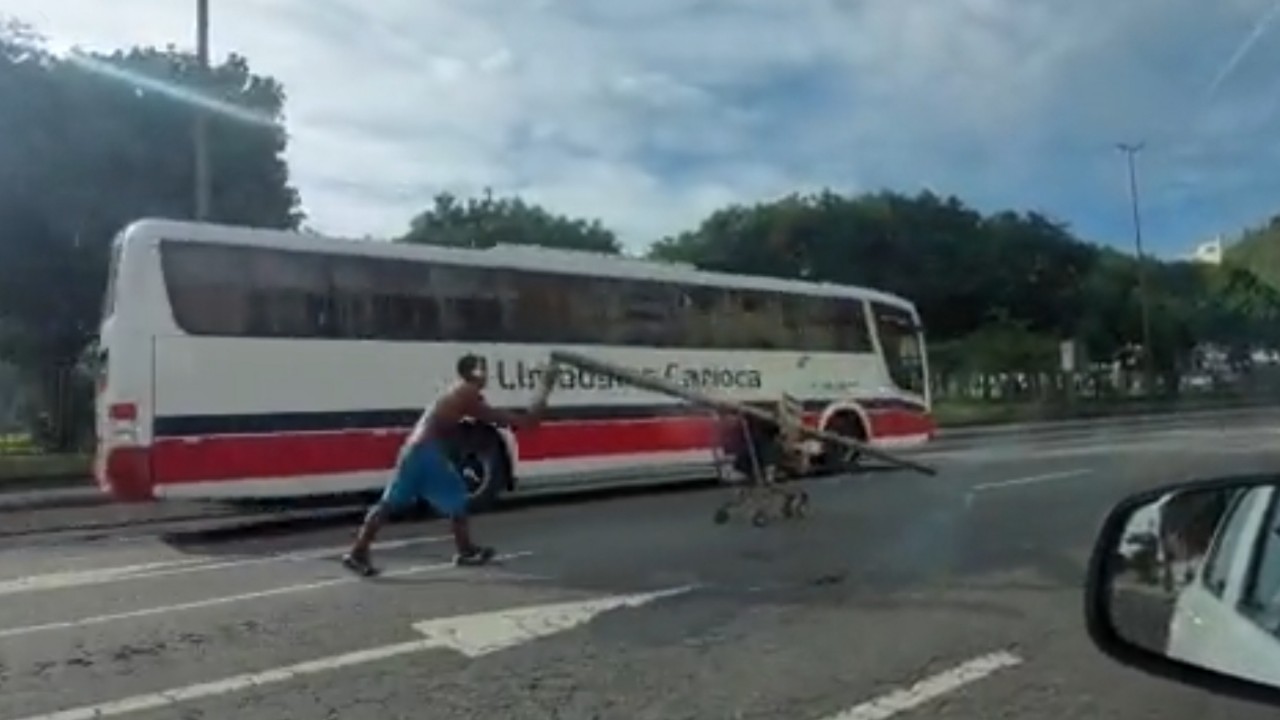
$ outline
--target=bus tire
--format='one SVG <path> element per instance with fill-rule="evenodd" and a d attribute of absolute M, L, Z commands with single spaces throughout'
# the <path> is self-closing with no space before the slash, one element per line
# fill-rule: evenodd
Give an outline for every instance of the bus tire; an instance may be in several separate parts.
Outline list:
<path fill-rule="evenodd" d="M 868 431 L 860 416 L 854 411 L 845 410 L 836 412 L 830 419 L 824 429 L 828 432 L 864 442 L 868 440 Z M 841 446 L 830 444 L 824 450 L 821 465 L 823 474 L 837 474 L 856 471 L 861 455 L 855 451 L 850 451 Z"/>
<path fill-rule="evenodd" d="M 464 423 L 457 446 L 452 454 L 454 463 L 467 485 L 469 512 L 482 512 L 492 508 L 499 500 L 503 492 L 511 486 L 511 465 L 505 444 L 497 431 L 490 426 L 473 423 Z"/>

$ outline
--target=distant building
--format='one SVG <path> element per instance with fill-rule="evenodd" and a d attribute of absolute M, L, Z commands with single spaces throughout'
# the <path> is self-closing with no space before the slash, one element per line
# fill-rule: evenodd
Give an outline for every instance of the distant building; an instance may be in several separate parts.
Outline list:
<path fill-rule="evenodd" d="M 1220 265 L 1222 262 L 1225 244 L 1221 234 L 1214 239 L 1207 242 L 1201 243 L 1187 259 L 1194 262 L 1216 265 Z"/>

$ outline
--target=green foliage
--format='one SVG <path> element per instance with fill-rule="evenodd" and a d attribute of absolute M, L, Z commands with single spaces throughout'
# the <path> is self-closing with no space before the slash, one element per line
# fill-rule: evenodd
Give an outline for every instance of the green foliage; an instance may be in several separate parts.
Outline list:
<path fill-rule="evenodd" d="M 212 221 L 260 226 L 295 227 L 301 219 L 298 194 L 290 186 L 283 154 L 287 139 L 281 123 L 285 93 L 277 81 L 253 73 L 244 58 L 233 56 L 206 71 L 192 55 L 172 49 L 141 48 L 107 54 L 52 55 L 44 50 L 34 32 L 18 23 L 0 22 L 0 224 L 0 360 L 14 362 L 36 377 L 65 372 L 97 331 L 111 239 L 122 227 L 143 216 L 186 218 L 193 216 L 193 124 L 199 107 L 210 107 L 209 144 L 212 161 Z"/>
<path fill-rule="evenodd" d="M 1244 269 L 1252 273 L 1263 283 L 1273 288 L 1280 288 L 1280 215 L 1276 215 L 1262 225 L 1245 230 L 1237 241 L 1227 248 L 1225 254 L 1225 264 Z"/>
<path fill-rule="evenodd" d="M 409 232 L 398 240 L 405 242 L 476 248 L 488 248 L 497 245 L 532 245 L 618 254 L 622 250 L 616 235 L 595 220 L 572 219 L 551 213 L 540 207 L 528 204 L 518 198 L 495 198 L 487 191 L 482 198 L 469 198 L 464 203 L 447 193 L 437 195 L 431 208 L 413 218 Z"/>
<path fill-rule="evenodd" d="M 221 107 L 225 112 L 210 112 L 209 138 L 213 167 L 213 220 L 258 226 L 295 227 L 301 218 L 297 193 L 288 185 L 282 117 L 284 93 L 277 81 L 253 74 L 244 58 L 234 56 L 206 71 L 192 55 L 170 49 L 143 48 L 103 55 L 52 56 L 43 51 L 30 31 L 11 23 L 0 34 L 0 154 L 0 315 L 28 341 L 26 349 L 5 344 L 6 354 L 16 360 L 70 361 L 94 332 L 103 288 L 110 240 L 119 229 L 141 216 L 189 218 L 193 210 L 192 127 L 200 103 Z"/>
<path fill-rule="evenodd" d="M 1090 269 L 1097 251 L 1074 240 L 1064 227 L 1036 214 L 1005 213 L 985 218 L 954 197 L 941 198 L 928 192 L 913 198 L 887 192 L 848 198 L 826 192 L 817 195 L 792 196 L 773 203 L 730 207 L 712 214 L 696 230 L 656 243 L 650 253 L 653 258 L 692 262 L 703 267 L 736 272 L 806 278 L 881 288 L 914 300 L 935 335 L 946 338 L 960 337 L 998 318 L 1024 318 L 1031 332 L 1055 331 L 1083 307 L 1076 287 Z"/>
<path fill-rule="evenodd" d="M 1015 372 L 1055 372 L 1059 362 L 1059 345 L 1053 338 L 1029 331 L 1025 324 L 1003 321 L 986 325 L 960 339 L 955 345 L 960 363 L 957 369 L 962 372 L 1010 373 Z"/>
<path fill-rule="evenodd" d="M 887 191 L 847 198 L 826 192 L 747 206 L 735 206 L 715 212 L 696 229 L 655 243 L 650 252 L 653 258 L 689 262 L 711 269 L 865 285 L 897 293 L 916 302 L 934 340 L 934 368 L 982 367 L 987 371 L 1050 371 L 1056 366 L 1058 341 L 1079 339 L 1093 360 L 1132 359 L 1143 335 L 1138 262 L 1132 257 L 1080 241 L 1064 225 L 1039 214 L 1003 212 L 984 217 L 955 198 L 924 193 L 912 198 Z M 1161 374 L 1172 377 L 1187 364 L 1189 351 L 1199 342 L 1218 343 L 1238 350 L 1276 343 L 1280 295 L 1244 268 L 1149 261 L 1145 263 L 1154 367 Z"/>

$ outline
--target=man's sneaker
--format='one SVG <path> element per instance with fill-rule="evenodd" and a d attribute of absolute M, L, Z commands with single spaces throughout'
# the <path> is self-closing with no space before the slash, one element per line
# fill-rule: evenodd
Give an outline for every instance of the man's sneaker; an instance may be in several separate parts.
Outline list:
<path fill-rule="evenodd" d="M 379 570 L 372 565 L 367 558 L 360 558 L 352 554 L 347 554 L 342 557 L 341 561 L 344 567 L 356 574 L 362 577 L 373 577 L 379 575 Z"/>
<path fill-rule="evenodd" d="M 481 546 L 477 546 L 472 548 L 465 552 L 455 555 L 454 562 L 456 566 L 477 566 L 484 565 L 493 560 L 496 555 L 494 548 Z"/>

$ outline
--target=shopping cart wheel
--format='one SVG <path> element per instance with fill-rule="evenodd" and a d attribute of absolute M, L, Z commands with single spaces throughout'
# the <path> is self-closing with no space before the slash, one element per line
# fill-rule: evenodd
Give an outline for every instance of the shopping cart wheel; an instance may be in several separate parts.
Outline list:
<path fill-rule="evenodd" d="M 809 497 L 807 493 L 802 491 L 792 498 L 791 504 L 792 516 L 796 518 L 802 518 L 807 515 L 809 504 Z"/>
<path fill-rule="evenodd" d="M 794 518 L 797 514 L 796 508 L 797 504 L 797 495 L 789 494 L 784 499 L 782 505 L 782 513 L 783 517 L 789 519 Z"/>

